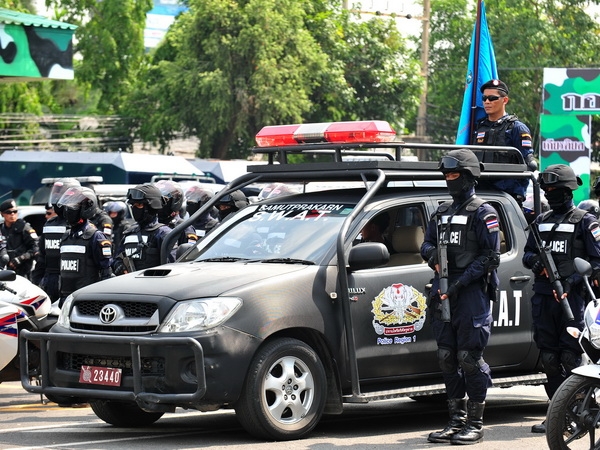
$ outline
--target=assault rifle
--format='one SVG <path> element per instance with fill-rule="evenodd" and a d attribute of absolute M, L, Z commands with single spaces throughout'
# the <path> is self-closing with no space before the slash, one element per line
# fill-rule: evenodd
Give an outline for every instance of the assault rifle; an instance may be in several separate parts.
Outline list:
<path fill-rule="evenodd" d="M 130 257 L 126 255 L 127 254 L 123 251 L 116 256 L 121 259 L 128 273 L 131 273 L 136 271 L 134 264 Z"/>
<path fill-rule="evenodd" d="M 439 275 L 439 285 L 440 295 L 447 294 L 449 286 L 448 285 L 448 254 L 447 250 L 448 242 L 445 231 L 440 234 L 438 232 L 438 244 L 437 249 L 438 253 Z M 441 306 L 441 319 L 445 322 L 450 322 L 451 318 L 450 303 L 449 297 L 444 300 L 440 298 Z"/>
<path fill-rule="evenodd" d="M 543 265 L 546 270 L 549 280 L 557 296 L 567 320 L 568 321 L 573 321 L 574 319 L 573 313 L 567 299 L 563 297 L 564 291 L 561 282 L 561 278 L 551 253 L 549 246 L 544 246 L 538 229 L 533 221 L 526 229 L 530 229 L 531 233 L 533 236 Z"/>

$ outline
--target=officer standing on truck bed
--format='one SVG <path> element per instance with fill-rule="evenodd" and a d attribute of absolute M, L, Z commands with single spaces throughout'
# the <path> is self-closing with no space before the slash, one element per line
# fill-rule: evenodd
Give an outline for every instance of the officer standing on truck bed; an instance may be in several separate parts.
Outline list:
<path fill-rule="evenodd" d="M 548 166 L 539 176 L 539 181 L 550 207 L 550 211 L 540 214 L 532 225 L 536 227 L 545 246 L 550 249 L 552 259 L 559 274 L 559 280 L 566 295 L 574 320 L 568 321 L 563 308 L 555 297 L 555 290 L 548 276 L 548 269 L 543 262 L 532 232 L 530 231 L 522 260 L 525 267 L 531 269 L 535 276 L 533 288 L 534 293 L 531 299 L 534 330 L 534 339 L 539 349 L 542 366 L 548 380 L 544 386 L 550 400 L 560 385 L 582 361 L 582 352 L 578 341 L 567 332 L 567 326 L 583 329 L 583 315 L 585 307 L 585 296 L 583 278 L 574 270 L 573 261 L 575 257 L 581 257 L 591 262 L 596 279 L 600 270 L 600 226 L 595 216 L 584 210 L 575 207 L 573 201 L 573 191 L 582 185 L 582 181 L 569 166 L 561 164 Z M 532 433 L 546 433 L 546 427 L 544 422 L 532 427 Z"/>
<path fill-rule="evenodd" d="M 505 108 L 509 101 L 509 91 L 506 83 L 500 80 L 492 79 L 482 85 L 480 89 L 482 96 L 482 102 L 487 116 L 476 123 L 471 140 L 473 145 L 502 146 L 514 147 L 520 151 L 526 164 L 531 171 L 537 170 L 537 163 L 533 157 L 532 140 L 529 128 L 513 114 L 507 114 Z M 515 198 L 520 206 L 524 202 L 529 181 L 528 179 L 516 179 L 507 178 L 495 181 L 493 185 L 498 189 L 506 192 Z M 486 152 L 483 157 L 483 162 L 506 163 L 515 163 L 514 157 L 503 151 Z"/>
<path fill-rule="evenodd" d="M 430 433 L 428 441 L 438 443 L 473 444 L 483 440 L 483 415 L 487 390 L 492 385 L 489 365 L 483 360 L 483 353 L 488 342 L 492 320 L 490 305 L 490 293 L 496 290 L 499 282 L 496 271 L 500 257 L 500 246 L 498 216 L 494 208 L 475 195 L 475 186 L 480 175 L 480 161 L 470 149 L 451 150 L 441 160 L 439 168 L 444 174 L 453 201 L 443 203 L 430 219 L 421 249 L 421 255 L 435 271 L 431 292 L 432 328 L 438 347 L 437 354 L 447 393 L 450 420 L 443 430 Z M 440 292 L 444 274 L 443 267 L 448 268 L 446 292 Z M 450 318 L 444 318 L 441 312 L 445 305 L 450 308 Z"/>

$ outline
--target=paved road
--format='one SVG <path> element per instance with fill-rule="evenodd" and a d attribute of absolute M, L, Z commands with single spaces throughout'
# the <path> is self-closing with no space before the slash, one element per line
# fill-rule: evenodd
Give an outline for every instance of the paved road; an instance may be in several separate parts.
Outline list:
<path fill-rule="evenodd" d="M 24 392 L 19 383 L 2 383 L 0 387 L 0 449 L 22 450 L 61 449 L 93 450 L 98 449 L 140 450 L 157 449 L 198 449 L 293 450 L 298 449 L 321 450 L 382 450 L 448 448 L 445 444 L 430 444 L 425 439 L 429 432 L 443 427 L 447 419 L 445 405 L 418 402 L 408 399 L 381 402 L 364 405 L 348 405 L 343 415 L 324 418 L 309 438 L 300 441 L 268 443 L 254 440 L 240 427 L 231 411 L 204 413 L 180 410 L 166 415 L 152 426 L 142 429 L 120 429 L 112 427 L 97 419 L 90 408 L 60 408 L 52 403 L 43 406 L 38 396 Z M 490 389 L 485 416 L 485 442 L 476 448 L 488 450 L 534 450 L 546 448 L 545 436 L 530 434 L 530 426 L 544 419 L 547 404 L 543 387 L 515 387 L 507 389 Z"/>

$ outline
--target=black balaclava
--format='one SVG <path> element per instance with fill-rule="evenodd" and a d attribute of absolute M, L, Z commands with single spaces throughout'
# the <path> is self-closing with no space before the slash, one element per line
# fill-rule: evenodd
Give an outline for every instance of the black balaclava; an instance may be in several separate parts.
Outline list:
<path fill-rule="evenodd" d="M 549 191 L 545 191 L 545 196 L 548 202 L 550 207 L 554 212 L 561 213 L 566 213 L 573 205 L 573 193 L 571 189 L 565 187 L 561 187 Z"/>
<path fill-rule="evenodd" d="M 146 225 L 152 222 L 156 217 L 156 213 L 154 210 L 150 209 L 148 205 L 145 203 L 143 208 L 132 208 L 132 215 L 134 219 L 142 228 Z"/>
<path fill-rule="evenodd" d="M 82 219 L 81 214 L 81 207 L 76 208 L 78 209 L 68 208 L 63 208 L 63 215 L 68 224 L 72 227 L 76 226 L 81 220 Z"/>
<path fill-rule="evenodd" d="M 465 200 L 473 194 L 474 188 L 476 184 L 476 179 L 468 173 L 464 171 L 460 171 L 460 175 L 457 179 L 453 180 L 445 180 L 450 194 L 454 200 Z"/>

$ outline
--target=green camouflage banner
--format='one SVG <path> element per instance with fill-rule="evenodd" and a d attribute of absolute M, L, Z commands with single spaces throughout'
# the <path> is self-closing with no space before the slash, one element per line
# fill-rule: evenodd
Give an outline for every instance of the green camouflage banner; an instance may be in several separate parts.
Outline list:
<path fill-rule="evenodd" d="M 582 178 L 583 184 L 574 194 L 574 200 L 576 205 L 581 201 L 589 198 L 590 192 L 590 158 L 591 136 L 591 116 L 541 115 L 541 139 L 540 154 L 541 170 L 553 164 L 565 164 L 571 166 L 576 174 Z"/>
<path fill-rule="evenodd" d="M 583 186 L 573 193 L 575 204 L 590 197 L 591 115 L 600 114 L 600 68 L 589 69 L 545 68 L 544 73 L 543 106 L 543 113 L 541 117 L 540 162 L 540 171 L 553 164 L 566 164 L 571 166 L 577 175 L 582 178 Z"/>
<path fill-rule="evenodd" d="M 578 69 L 556 68 L 546 68 L 544 71 L 544 83 L 543 114 L 562 115 L 575 115 L 600 114 L 600 69 Z"/>

